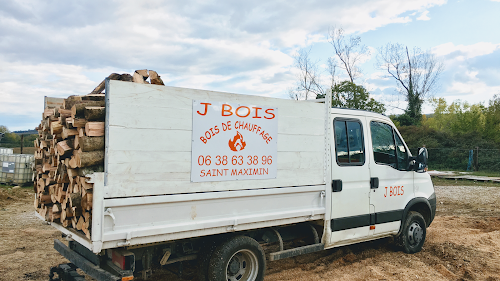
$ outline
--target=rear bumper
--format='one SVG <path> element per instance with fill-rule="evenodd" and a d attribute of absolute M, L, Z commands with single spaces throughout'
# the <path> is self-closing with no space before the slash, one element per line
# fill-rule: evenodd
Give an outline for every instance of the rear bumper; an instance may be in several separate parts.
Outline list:
<path fill-rule="evenodd" d="M 107 271 L 96 265 L 86 258 L 78 253 L 74 251 L 60 241 L 56 239 L 54 242 L 54 248 L 63 256 L 76 266 L 82 270 L 88 275 L 97 280 L 104 281 L 115 281 L 122 280 L 122 278 L 115 275 Z"/>

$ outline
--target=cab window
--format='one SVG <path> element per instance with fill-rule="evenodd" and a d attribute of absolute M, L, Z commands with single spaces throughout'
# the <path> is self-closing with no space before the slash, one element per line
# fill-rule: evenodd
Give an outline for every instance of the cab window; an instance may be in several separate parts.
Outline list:
<path fill-rule="evenodd" d="M 336 158 L 338 165 L 363 165 L 365 161 L 364 150 L 363 136 L 362 127 L 360 122 L 356 120 L 340 120 L 336 119 L 334 122 L 334 129 L 336 156 Z"/>
<path fill-rule="evenodd" d="M 406 170 L 408 163 L 408 154 L 402 140 L 390 125 L 384 123 L 372 121 L 370 124 L 374 159 L 375 163 L 388 165 L 399 170 Z"/>

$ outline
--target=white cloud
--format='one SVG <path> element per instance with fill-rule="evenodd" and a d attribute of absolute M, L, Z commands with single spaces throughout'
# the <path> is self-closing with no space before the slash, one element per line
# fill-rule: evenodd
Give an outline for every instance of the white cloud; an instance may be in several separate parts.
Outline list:
<path fill-rule="evenodd" d="M 448 43 L 442 44 L 432 48 L 432 52 L 438 56 L 445 57 L 448 59 L 460 60 L 462 61 L 468 59 L 493 53 L 496 50 L 500 49 L 500 44 L 496 44 L 488 42 L 481 42 L 471 45 L 456 45 L 450 42 Z"/>
<path fill-rule="evenodd" d="M 417 20 L 421 20 L 425 21 L 430 20 L 430 17 L 428 15 L 429 11 L 427 10 L 425 10 L 417 19 Z"/>
<path fill-rule="evenodd" d="M 5 0 L 0 8 L 0 75 L 0 114 L 7 112 L 28 115 L 40 113 L 43 96 L 64 96 L 87 93 L 102 79 L 112 72 L 129 72 L 145 68 L 157 70 L 167 83 L 176 86 L 275 96 L 282 96 L 293 83 L 293 76 L 290 71 L 292 52 L 298 48 L 325 41 L 328 28 L 334 25 L 343 26 L 347 33 L 360 33 L 394 23 L 403 23 L 411 21 L 416 17 L 404 15 L 413 11 L 425 11 L 431 7 L 445 4 L 446 0 L 401 1 L 383 0 L 366 0 L 340 1 L 317 0 L 309 3 L 297 0 L 284 2 L 263 0 L 242 2 L 226 1 L 199 1 L 163 0 L 138 1 L 126 0 L 104 1 L 92 0 L 80 2 L 66 1 L 53 5 L 48 2 L 36 0 Z"/>

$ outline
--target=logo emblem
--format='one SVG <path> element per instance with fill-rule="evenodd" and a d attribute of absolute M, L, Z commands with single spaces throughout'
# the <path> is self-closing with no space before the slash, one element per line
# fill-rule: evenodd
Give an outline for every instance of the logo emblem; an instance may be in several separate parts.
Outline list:
<path fill-rule="evenodd" d="M 239 151 L 243 150 L 246 146 L 246 142 L 244 142 L 243 137 L 237 130 L 237 133 L 232 140 L 230 139 L 228 143 L 231 150 L 234 151 Z"/>

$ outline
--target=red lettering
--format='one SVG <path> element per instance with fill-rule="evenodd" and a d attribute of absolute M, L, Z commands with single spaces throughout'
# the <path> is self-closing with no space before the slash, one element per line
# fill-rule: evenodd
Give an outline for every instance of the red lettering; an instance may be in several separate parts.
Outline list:
<path fill-rule="evenodd" d="M 273 119 L 275 118 L 275 114 L 273 113 L 271 112 L 273 111 L 275 110 L 271 108 L 270 109 L 266 109 L 265 112 L 268 114 L 272 116 L 273 117 L 270 117 L 264 116 L 265 119 Z M 268 111 L 272 111 L 270 112 Z"/>
<path fill-rule="evenodd" d="M 230 116 L 234 113 L 231 112 L 232 108 L 229 104 L 223 104 L 222 109 L 222 116 Z M 224 113 L 229 113 L 227 114 Z M 228 106 L 228 110 L 227 108 Z"/>
<path fill-rule="evenodd" d="M 235 112 L 235 113 L 238 117 L 242 117 L 243 118 L 249 116 L 251 112 L 251 109 L 249 107 L 245 106 L 241 106 L 237 108 Z M 239 115 L 239 110 L 242 108 L 246 108 L 247 110 L 247 114 L 245 115 Z"/>
<path fill-rule="evenodd" d="M 404 192 L 403 187 L 405 186 L 401 186 L 401 191 L 402 191 L 401 195 L 404 195 Z"/>
<path fill-rule="evenodd" d="M 258 115 L 258 110 L 263 108 L 257 107 L 253 107 L 251 108 L 255 109 L 255 116 L 251 117 L 254 118 L 263 118 L 259 116 Z"/>
<path fill-rule="evenodd" d="M 205 137 L 208 139 L 210 139 L 212 136 L 209 131 L 206 131 L 205 133 Z"/>
<path fill-rule="evenodd" d="M 204 113 L 202 113 L 199 111 L 197 111 L 198 114 L 203 116 L 207 114 L 208 106 L 209 105 L 211 105 L 211 103 L 199 103 L 205 105 L 204 109 Z"/>
<path fill-rule="evenodd" d="M 203 138 L 205 137 L 200 137 L 200 139 L 202 142 L 206 144 L 207 143 L 207 139 Z"/>

